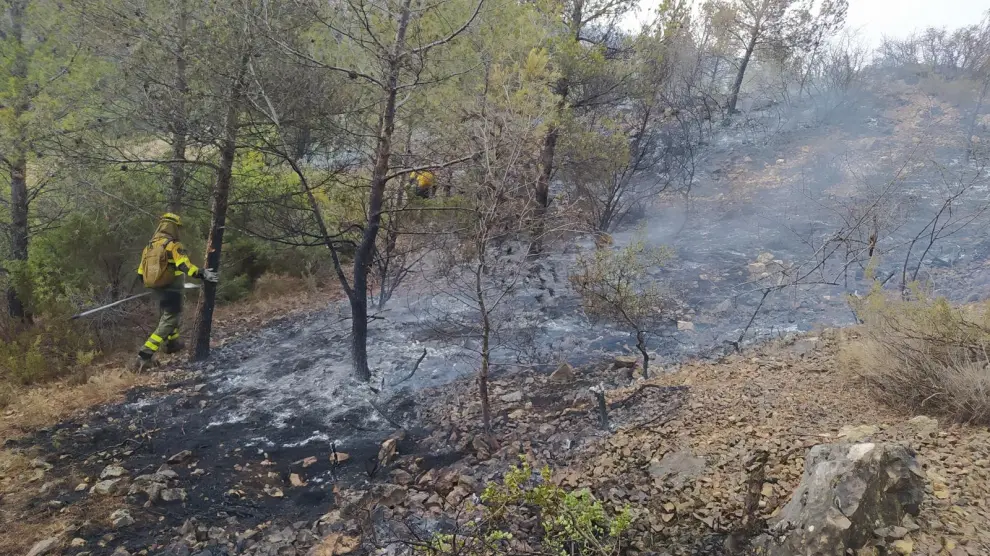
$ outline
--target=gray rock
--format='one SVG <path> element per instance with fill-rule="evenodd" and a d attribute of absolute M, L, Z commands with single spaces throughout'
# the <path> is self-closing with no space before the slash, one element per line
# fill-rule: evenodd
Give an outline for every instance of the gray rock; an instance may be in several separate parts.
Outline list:
<path fill-rule="evenodd" d="M 116 465 L 109 465 L 103 469 L 99 477 L 102 480 L 118 478 L 125 476 L 127 472 L 123 467 Z"/>
<path fill-rule="evenodd" d="M 621 355 L 615 357 L 613 361 L 613 369 L 632 369 L 637 366 L 638 358 L 632 355 Z"/>
<path fill-rule="evenodd" d="M 175 541 L 167 547 L 165 553 L 171 556 L 190 556 L 191 552 L 187 544 L 181 541 Z"/>
<path fill-rule="evenodd" d="M 187 497 L 185 489 L 179 488 L 169 488 L 161 491 L 161 500 L 168 503 L 174 502 L 185 501 Z"/>
<path fill-rule="evenodd" d="M 111 556 L 131 556 L 130 552 L 124 547 L 120 546 L 122 547 L 117 547 L 117 549 L 113 552 Z"/>
<path fill-rule="evenodd" d="M 52 481 L 46 482 L 39 488 L 39 493 L 43 495 L 49 494 L 51 492 L 63 482 L 56 479 L 56 481 Z"/>
<path fill-rule="evenodd" d="M 111 514 L 110 517 L 111 522 L 114 528 L 120 528 L 129 526 L 134 524 L 135 520 L 127 509 L 118 509 Z"/>
<path fill-rule="evenodd" d="M 937 436 L 938 432 L 938 420 L 922 415 L 918 415 L 910 419 L 908 423 L 916 432 L 917 437 L 923 439 Z"/>
<path fill-rule="evenodd" d="M 182 463 L 192 457 L 193 453 L 189 450 L 184 450 L 171 456 L 166 460 L 168 464 L 178 464 Z"/>
<path fill-rule="evenodd" d="M 668 454 L 661 459 L 651 461 L 648 471 L 653 478 L 666 480 L 677 486 L 683 485 L 688 480 L 701 474 L 705 468 L 705 460 L 685 450 Z"/>
<path fill-rule="evenodd" d="M 875 435 L 880 432 L 879 426 L 871 425 L 862 425 L 856 426 L 848 425 L 841 428 L 837 436 L 849 442 L 861 442 Z"/>
<path fill-rule="evenodd" d="M 414 479 L 412 475 L 406 471 L 402 469 L 395 469 L 391 474 L 392 480 L 397 484 L 405 486 L 412 484 Z"/>
<path fill-rule="evenodd" d="M 110 479 L 97 482 L 91 489 L 89 493 L 105 496 L 113 495 L 119 490 L 121 479 Z"/>
<path fill-rule="evenodd" d="M 156 472 L 154 475 L 162 482 L 169 480 L 177 479 L 179 475 L 166 464 L 163 464 Z"/>
<path fill-rule="evenodd" d="M 38 469 L 51 470 L 53 466 L 41 458 L 36 458 L 31 460 L 30 464 L 32 468 Z"/>
<path fill-rule="evenodd" d="M 194 532 L 196 528 L 196 519 L 187 519 L 179 529 L 179 534 L 184 536 L 190 534 Z"/>
<path fill-rule="evenodd" d="M 918 515 L 925 488 L 924 472 L 911 451 L 901 445 L 889 444 L 860 443 L 819 445 L 812 448 L 806 458 L 804 475 L 799 486 L 788 503 L 771 522 L 769 532 L 755 540 L 755 549 L 768 556 L 787 556 L 795 554 L 844 554 L 848 550 L 858 550 L 874 540 L 875 533 L 879 530 L 886 535 L 892 532 L 905 514 Z"/>
<path fill-rule="evenodd" d="M 41 556 L 49 553 L 58 545 L 59 539 L 56 537 L 52 537 L 40 541 L 35 544 L 27 554 L 27 556 Z"/>
<path fill-rule="evenodd" d="M 130 494 L 135 494 L 142 493 L 146 495 L 148 502 L 155 503 L 161 500 L 161 494 L 167 487 L 161 483 L 148 483 L 143 485 L 136 485 L 131 488 Z"/>
<path fill-rule="evenodd" d="M 522 401 L 523 397 L 523 391 L 516 391 L 505 394 L 500 397 L 501 401 L 508 403 L 516 403 Z"/>
<path fill-rule="evenodd" d="M 554 372 L 549 377 L 549 381 L 557 383 L 566 383 L 574 381 L 576 378 L 576 374 L 574 369 L 568 362 L 562 362 Z"/>
<path fill-rule="evenodd" d="M 297 534 L 295 540 L 295 545 L 303 547 L 308 547 L 314 545 L 319 540 L 314 533 L 308 529 L 301 529 Z"/>

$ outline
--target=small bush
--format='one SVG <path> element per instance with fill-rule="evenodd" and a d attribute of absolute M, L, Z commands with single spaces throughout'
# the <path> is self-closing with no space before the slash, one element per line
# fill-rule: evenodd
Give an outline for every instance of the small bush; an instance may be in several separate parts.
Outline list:
<path fill-rule="evenodd" d="M 990 304 L 956 308 L 943 298 L 932 298 L 916 287 L 909 299 L 898 298 L 877 289 L 865 298 L 854 301 L 855 309 L 864 323 L 864 337 L 845 346 L 840 356 L 842 365 L 867 383 L 881 401 L 891 406 L 909 411 L 944 416 L 964 422 L 990 423 Z"/>
<path fill-rule="evenodd" d="M 46 381 L 65 376 L 90 365 L 97 354 L 91 337 L 72 323 L 58 318 L 8 335 L 5 341 L 0 341 L 0 380 L 23 385 Z"/>
<path fill-rule="evenodd" d="M 610 512 L 587 489 L 568 491 L 552 482 L 550 469 L 546 468 L 536 474 L 527 463 L 509 469 L 501 483 L 489 484 L 482 494 L 478 517 L 468 522 L 466 530 L 457 534 L 437 534 L 428 545 L 420 548 L 417 552 L 431 556 L 452 555 L 490 556 L 517 553 L 513 545 L 516 540 L 510 531 L 533 515 L 537 515 L 542 531 L 540 554 L 602 556 L 617 555 L 621 553 L 625 536 L 633 521 L 633 513 L 628 507 L 617 513 Z"/>

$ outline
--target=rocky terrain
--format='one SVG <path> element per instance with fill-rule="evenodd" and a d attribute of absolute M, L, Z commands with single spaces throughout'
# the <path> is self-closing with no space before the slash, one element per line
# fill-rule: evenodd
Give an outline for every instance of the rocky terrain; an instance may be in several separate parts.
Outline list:
<path fill-rule="evenodd" d="M 780 512 L 799 484 L 808 450 L 816 444 L 870 442 L 899 444 L 915 452 L 924 476 L 920 514 L 877 532 L 871 541 L 898 554 L 985 554 L 989 552 L 990 434 L 985 427 L 943 424 L 923 415 L 903 415 L 881 408 L 861 386 L 841 373 L 836 354 L 856 336 L 854 328 L 782 341 L 714 362 L 692 361 L 653 379 L 636 379 L 635 361 L 624 359 L 580 369 L 563 366 L 550 376 L 537 373 L 506 374 L 495 380 L 495 435 L 476 435 L 479 409 L 470 379 L 405 396 L 384 410 L 392 420 L 417 425 L 398 431 L 379 419 L 376 434 L 366 433 L 367 442 L 335 446 L 307 436 L 313 424 L 300 420 L 279 429 L 271 423 L 247 423 L 254 432 L 279 435 L 280 444 L 247 445 L 209 424 L 225 402 L 201 376 L 176 373 L 174 382 L 158 392 L 134 392 L 127 403 L 5 445 L 5 453 L 20 460 L 3 468 L 4 495 L 4 553 L 126 554 L 401 554 L 411 539 L 437 528 L 454 527 L 465 504 L 521 457 L 553 469 L 555 481 L 569 488 L 587 487 L 610 505 L 636 508 L 631 546 L 646 554 L 728 554 L 744 521 L 754 459 L 763 453 L 756 514 L 760 530 Z M 608 393 L 610 430 L 603 430 L 589 385 L 604 383 Z M 356 428 L 374 421 L 368 414 L 348 416 Z"/>

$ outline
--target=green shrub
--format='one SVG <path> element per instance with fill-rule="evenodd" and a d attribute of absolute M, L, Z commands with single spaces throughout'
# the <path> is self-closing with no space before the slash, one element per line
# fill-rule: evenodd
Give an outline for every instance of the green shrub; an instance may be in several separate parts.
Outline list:
<path fill-rule="evenodd" d="M 235 302 L 245 298 L 251 293 L 252 289 L 253 283 L 249 276 L 245 274 L 242 274 L 231 277 L 225 275 L 220 283 L 217 291 L 218 301 L 225 303 Z"/>
<path fill-rule="evenodd" d="M 573 554 L 588 556 L 608 556 L 620 554 L 625 536 L 633 522 L 632 511 L 627 507 L 617 513 L 610 512 L 586 489 L 570 491 L 552 483 L 550 469 L 545 467 L 539 474 L 535 474 L 529 465 L 525 462 L 506 473 L 502 482 L 489 484 L 482 494 L 478 518 L 467 522 L 466 531 L 456 535 L 448 534 L 436 534 L 429 544 L 420 548 L 420 553 L 433 555 L 466 555 L 489 556 L 515 553 L 510 546 L 513 536 L 509 531 L 515 523 L 522 523 L 528 515 L 537 514 L 542 533 L 539 541 L 545 553 L 566 556 Z"/>
<path fill-rule="evenodd" d="M 90 365 L 98 354 L 91 336 L 69 321 L 58 319 L 52 319 L 36 326 L 8 334 L 8 338 L 0 343 L 0 382 L 4 381 L 20 384 L 28 384 L 50 380 L 71 374 Z"/>

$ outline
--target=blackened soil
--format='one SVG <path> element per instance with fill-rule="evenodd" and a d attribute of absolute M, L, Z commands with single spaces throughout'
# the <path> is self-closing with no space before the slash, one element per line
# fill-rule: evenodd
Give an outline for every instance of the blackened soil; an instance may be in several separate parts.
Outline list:
<path fill-rule="evenodd" d="M 250 412 L 240 421 L 238 407 L 251 391 L 221 395 L 207 382 L 189 378 L 160 389 L 143 389 L 130 392 L 125 403 L 98 408 L 83 420 L 65 422 L 26 438 L 10 441 L 5 446 L 36 454 L 54 467 L 45 474 L 44 482 L 63 483 L 32 500 L 29 511 L 46 512 L 53 506 L 66 507 L 100 495 L 76 489 L 79 477 L 86 477 L 92 486 L 107 465 L 119 465 L 128 471 L 123 485 L 138 475 L 154 473 L 172 456 L 188 450 L 192 455 L 170 468 L 179 475 L 168 486 L 186 490 L 186 501 L 148 504 L 144 495 L 126 496 L 127 485 L 115 496 L 107 498 L 107 515 L 93 515 L 72 535 L 87 540 L 85 549 L 95 555 L 111 553 L 119 547 L 156 554 L 171 553 L 166 547 L 178 535 L 178 529 L 189 519 L 205 527 L 216 526 L 242 531 L 264 524 L 273 529 L 303 522 L 310 524 L 335 506 L 334 488 L 361 487 L 387 476 L 376 464 L 381 442 L 394 431 L 383 427 L 368 428 L 369 410 L 352 410 L 329 422 L 301 407 L 272 408 L 269 414 Z M 114 531 L 108 514 L 118 508 L 128 508 L 137 523 Z M 401 440 L 397 449 L 404 454 L 417 454 L 421 435 L 411 434 Z M 411 400 L 396 400 L 389 409 L 399 418 L 414 409 Z M 335 449 L 343 462 L 333 463 L 330 458 Z M 292 485 L 293 473 L 306 485 Z M 315 463 L 305 464 L 305 458 L 315 458 Z M 426 458 L 422 465 L 429 466 L 433 458 Z"/>

